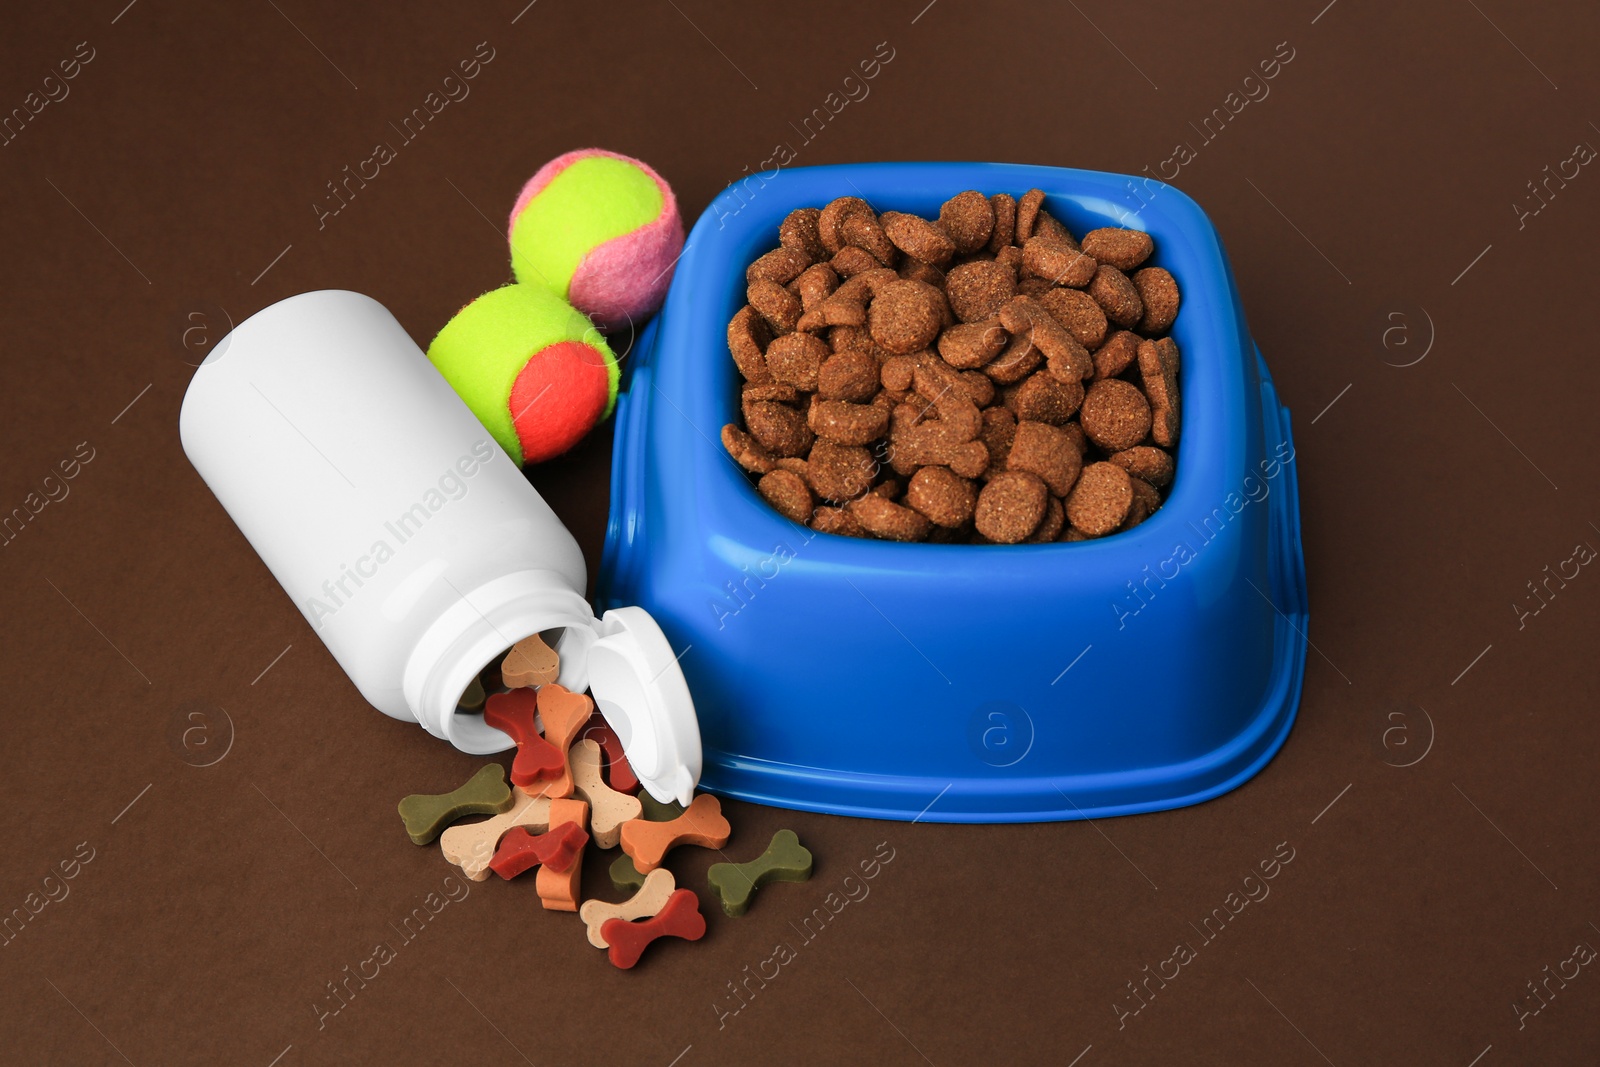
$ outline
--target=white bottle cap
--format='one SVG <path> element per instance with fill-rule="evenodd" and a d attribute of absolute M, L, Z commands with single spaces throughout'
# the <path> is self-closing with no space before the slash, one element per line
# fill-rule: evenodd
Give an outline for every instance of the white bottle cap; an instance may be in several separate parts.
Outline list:
<path fill-rule="evenodd" d="M 589 686 L 597 705 L 621 741 L 635 775 L 657 801 L 690 804 L 702 767 L 702 747 L 693 701 L 676 656 L 656 621 L 641 607 L 622 607 L 609 610 L 595 625 L 598 638 L 588 652 Z"/>

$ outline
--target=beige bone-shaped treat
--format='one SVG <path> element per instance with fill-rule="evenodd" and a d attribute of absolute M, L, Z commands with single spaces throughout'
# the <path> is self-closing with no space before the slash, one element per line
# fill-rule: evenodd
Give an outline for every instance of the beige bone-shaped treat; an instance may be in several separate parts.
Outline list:
<path fill-rule="evenodd" d="M 641 816 L 641 803 L 637 798 L 614 790 L 604 782 L 601 773 L 601 748 L 593 739 L 583 739 L 570 749 L 569 762 L 577 793 L 590 804 L 590 834 L 599 848 L 608 849 L 616 847 L 619 842 L 621 824 Z"/>
<path fill-rule="evenodd" d="M 540 834 L 548 830 L 550 799 L 531 797 L 520 788 L 514 788 L 514 805 L 509 811 L 480 822 L 452 825 L 440 837 L 441 849 L 446 860 L 460 867 L 470 880 L 483 881 L 490 876 L 489 866 L 501 837 L 512 828 L 521 826 Z"/>
<path fill-rule="evenodd" d="M 580 917 L 587 925 L 589 942 L 596 948 L 604 949 L 610 947 L 600 931 L 606 922 L 614 918 L 630 921 L 654 916 L 661 910 L 675 889 L 675 879 L 669 869 L 658 868 L 645 877 L 643 886 L 628 900 L 616 904 L 595 899 L 584 902 L 580 910 Z"/>

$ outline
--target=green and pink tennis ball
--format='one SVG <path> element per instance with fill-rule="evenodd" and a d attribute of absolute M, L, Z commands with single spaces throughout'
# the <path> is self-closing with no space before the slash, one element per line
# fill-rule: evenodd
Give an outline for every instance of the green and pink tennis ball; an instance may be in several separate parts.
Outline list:
<path fill-rule="evenodd" d="M 609 346 L 590 320 L 561 296 L 542 285 L 513 283 L 480 295 L 455 315 L 436 336 L 426 351 L 429 359 L 503 448 L 519 465 L 543 462 L 569 450 L 615 407 L 620 371 Z"/>
<path fill-rule="evenodd" d="M 513 273 L 519 282 L 544 285 L 585 313 L 603 330 L 611 331 L 639 324 L 662 305 L 684 242 L 684 230 L 672 189 L 650 166 L 634 158 L 592 147 L 566 153 L 545 164 L 524 186 L 510 214 L 509 233 Z"/>

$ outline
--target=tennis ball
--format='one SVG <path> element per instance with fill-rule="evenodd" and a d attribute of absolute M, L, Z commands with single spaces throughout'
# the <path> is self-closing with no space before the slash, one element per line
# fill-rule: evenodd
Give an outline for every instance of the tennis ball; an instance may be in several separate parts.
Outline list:
<path fill-rule="evenodd" d="M 661 305 L 685 239 L 673 191 L 653 169 L 639 160 L 600 149 L 582 149 L 561 155 L 540 168 L 521 190 L 510 215 L 509 232 L 514 276 L 519 282 L 544 285 L 567 299 L 605 331 L 641 323 Z"/>
<path fill-rule="evenodd" d="M 614 355 L 589 319 L 563 299 L 543 286 L 513 283 L 483 294 L 464 307 L 440 331 L 427 349 L 428 358 L 509 455 L 521 465 L 545 461 L 571 449 L 596 423 L 611 413 L 617 396 L 619 372 Z"/>

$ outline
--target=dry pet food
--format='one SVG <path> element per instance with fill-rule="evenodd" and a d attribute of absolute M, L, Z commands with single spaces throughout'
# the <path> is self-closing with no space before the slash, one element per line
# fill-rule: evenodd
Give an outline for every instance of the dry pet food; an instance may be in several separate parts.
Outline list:
<path fill-rule="evenodd" d="M 778 244 L 748 265 L 746 301 L 727 326 L 728 347 L 741 379 L 738 419 L 722 428 L 722 445 L 772 508 L 793 522 L 824 533 L 907 542 L 1018 544 L 1085 540 L 1127 530 L 1157 511 L 1173 482 L 1181 421 L 1179 348 L 1168 334 L 1180 310 L 1180 291 L 1170 272 L 1150 262 L 1158 250 L 1149 233 L 1116 227 L 1093 229 L 1079 239 L 1047 211 L 1045 193 L 1034 188 L 1019 197 L 966 190 L 947 200 L 933 219 L 875 208 L 854 195 L 790 213 L 778 228 Z"/>

